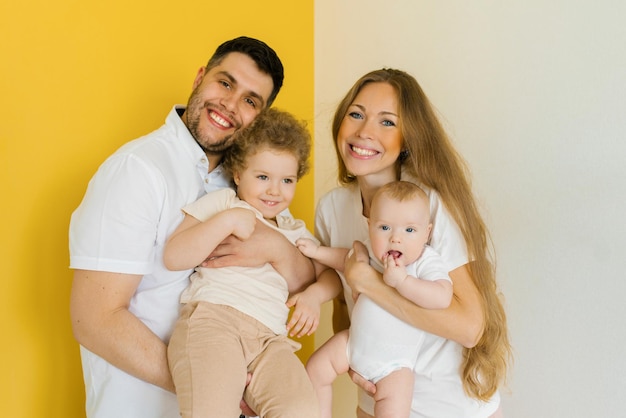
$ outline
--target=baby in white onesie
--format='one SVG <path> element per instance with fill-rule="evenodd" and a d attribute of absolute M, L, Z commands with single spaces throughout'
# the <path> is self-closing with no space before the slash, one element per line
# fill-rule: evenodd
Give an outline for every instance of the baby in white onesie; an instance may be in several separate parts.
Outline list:
<path fill-rule="evenodd" d="M 307 364 L 307 370 L 319 399 L 323 418 L 330 418 L 332 413 L 332 383 L 338 374 L 347 372 L 350 368 L 376 384 L 375 417 L 409 417 L 413 395 L 414 369 L 425 333 L 396 318 L 362 294 L 357 300 L 352 313 L 350 330 L 338 332 L 313 354 Z M 426 309 L 446 309 L 449 305 L 453 294 L 452 283 L 443 260 L 437 252 L 427 245 L 431 228 L 428 196 L 415 184 L 403 181 L 397 181 L 381 187 L 372 201 L 369 222 L 369 240 L 367 244 L 372 265 L 383 273 L 383 280 L 407 299 Z M 331 267 L 341 264 L 350 250 L 319 246 L 311 240 L 302 239 L 297 241 L 298 248 L 307 256 Z"/>

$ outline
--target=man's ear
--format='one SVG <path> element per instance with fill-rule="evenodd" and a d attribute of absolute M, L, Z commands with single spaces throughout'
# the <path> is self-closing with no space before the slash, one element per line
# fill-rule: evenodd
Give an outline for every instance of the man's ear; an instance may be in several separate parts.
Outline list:
<path fill-rule="evenodd" d="M 203 79 L 206 72 L 206 67 L 201 67 L 198 71 L 193 83 L 193 87 L 192 90 L 195 90 L 201 83 Z"/>

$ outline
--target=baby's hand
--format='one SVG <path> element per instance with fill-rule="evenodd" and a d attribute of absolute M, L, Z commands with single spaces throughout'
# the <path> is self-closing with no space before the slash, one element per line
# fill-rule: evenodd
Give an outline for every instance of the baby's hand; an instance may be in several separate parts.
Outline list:
<path fill-rule="evenodd" d="M 315 255 L 319 247 L 313 240 L 306 238 L 301 238 L 296 241 L 296 245 L 303 255 L 310 258 L 314 258 Z"/>
<path fill-rule="evenodd" d="M 233 208 L 226 211 L 226 212 L 233 227 L 232 234 L 233 235 L 241 240 L 247 240 L 252 234 L 256 226 L 256 217 L 254 212 L 248 209 L 242 208 Z"/>
<path fill-rule="evenodd" d="M 292 295 L 285 304 L 290 308 L 295 306 L 290 319 L 287 324 L 287 331 L 290 336 L 301 337 L 305 335 L 310 335 L 319 327 L 320 311 L 321 307 L 319 302 L 305 291 Z"/>
<path fill-rule="evenodd" d="M 384 268 L 383 275 L 383 279 L 386 284 L 394 288 L 396 288 L 406 279 L 407 275 L 406 269 L 402 262 L 396 259 L 388 254 L 386 254 L 383 259 L 383 264 Z"/>

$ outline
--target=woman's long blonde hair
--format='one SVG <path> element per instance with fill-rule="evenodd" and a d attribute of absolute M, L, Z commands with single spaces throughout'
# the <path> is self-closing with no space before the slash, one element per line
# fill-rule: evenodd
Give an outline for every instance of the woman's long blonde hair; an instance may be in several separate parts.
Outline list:
<path fill-rule="evenodd" d="M 397 163 L 426 186 L 436 190 L 462 231 L 468 250 L 470 275 L 481 295 L 485 326 L 481 337 L 476 346 L 464 349 L 464 360 L 461 371 L 464 389 L 471 396 L 480 400 L 488 400 L 505 380 L 507 365 L 511 358 L 511 349 L 509 341 L 505 312 L 497 290 L 495 275 L 495 262 L 489 235 L 472 193 L 467 166 L 452 144 L 436 115 L 435 111 L 414 77 L 403 71 L 392 69 L 382 69 L 368 73 L 359 79 L 339 104 L 333 120 L 332 131 L 339 164 L 338 174 L 340 183 L 348 184 L 357 180 L 348 172 L 337 147 L 337 139 L 340 126 L 350 106 L 362 88 L 369 83 L 382 82 L 390 85 L 397 91 L 399 107 L 399 125 L 404 141 L 404 148 Z"/>

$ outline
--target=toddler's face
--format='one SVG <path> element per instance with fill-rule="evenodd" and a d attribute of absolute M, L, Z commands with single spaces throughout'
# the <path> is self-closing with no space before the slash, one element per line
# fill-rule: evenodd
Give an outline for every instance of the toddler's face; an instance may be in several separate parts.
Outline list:
<path fill-rule="evenodd" d="M 273 219 L 281 212 L 289 206 L 295 194 L 298 169 L 298 161 L 294 155 L 286 151 L 280 152 L 266 149 L 260 151 L 246 159 L 246 168 L 239 173 L 234 173 L 234 179 L 237 186 L 237 194 L 239 198 L 245 201 L 261 212 L 264 218 Z"/>

